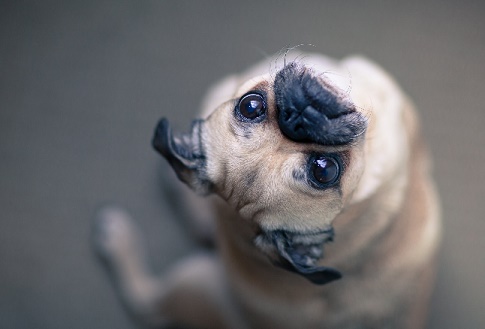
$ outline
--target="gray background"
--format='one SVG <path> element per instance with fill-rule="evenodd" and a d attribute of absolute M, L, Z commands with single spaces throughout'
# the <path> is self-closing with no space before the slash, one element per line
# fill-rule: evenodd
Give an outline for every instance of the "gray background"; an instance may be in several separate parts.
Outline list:
<path fill-rule="evenodd" d="M 90 224 L 94 209 L 105 201 L 123 204 L 139 221 L 152 252 L 152 263 L 159 271 L 172 261 L 190 252 L 194 247 L 162 197 L 160 173 L 165 167 L 148 143 L 158 117 L 167 116 L 180 128 L 187 128 L 207 87 L 228 73 L 240 71 L 253 63 L 290 45 L 310 43 L 317 47 L 308 49 L 337 57 L 358 53 L 369 56 L 393 74 L 420 108 L 426 135 L 434 155 L 435 174 L 443 203 L 445 230 L 437 287 L 431 311 L 429 328 L 477 328 L 485 326 L 485 220 L 484 154 L 485 92 L 485 2 L 475 1 L 317 1 L 287 3 L 260 1 L 218 2 L 158 1 L 69 1 L 0 1 L 0 328 L 133 328 L 134 324 L 123 310 L 105 274 L 93 256 L 89 241 Z"/>

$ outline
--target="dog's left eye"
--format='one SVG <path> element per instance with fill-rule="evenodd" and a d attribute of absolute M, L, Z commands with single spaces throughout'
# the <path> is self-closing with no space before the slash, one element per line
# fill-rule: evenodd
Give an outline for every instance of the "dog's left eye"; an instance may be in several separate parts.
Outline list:
<path fill-rule="evenodd" d="M 332 186 L 338 183 L 340 177 L 341 171 L 341 167 L 335 156 L 321 155 L 315 155 L 311 157 L 309 164 L 309 174 L 310 180 L 313 186 L 319 188 L 327 188 Z"/>
<path fill-rule="evenodd" d="M 237 106 L 236 105 L 236 110 L 240 118 L 245 121 L 260 121 L 256 119 L 262 119 L 266 113 L 267 109 L 265 101 L 262 95 L 256 93 L 252 93 L 244 96 L 240 99 Z"/>

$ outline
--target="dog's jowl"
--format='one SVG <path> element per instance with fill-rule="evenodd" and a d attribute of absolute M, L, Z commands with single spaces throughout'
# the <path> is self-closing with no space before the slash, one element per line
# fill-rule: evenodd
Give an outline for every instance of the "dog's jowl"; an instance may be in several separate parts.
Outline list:
<path fill-rule="evenodd" d="M 195 328 L 421 328 L 425 326 L 427 306 L 433 286 L 435 256 L 440 237 L 440 224 L 438 202 L 430 175 L 429 162 L 413 104 L 388 75 L 375 64 L 364 58 L 350 57 L 338 62 L 319 55 L 308 54 L 297 59 L 269 60 L 239 75 L 230 76 L 212 89 L 206 98 L 201 116 L 194 121 L 189 133 L 173 133 L 167 119 L 160 119 L 152 142 L 155 149 L 166 158 L 180 180 L 201 196 L 217 195 L 211 198 L 184 194 L 187 209 L 191 207 L 193 227 L 207 239 L 211 239 L 216 248 L 183 260 L 160 277 L 148 271 L 142 242 L 129 215 L 117 208 L 105 208 L 98 214 L 94 239 L 98 252 L 108 266 L 125 305 L 137 319 L 149 326 L 177 326 Z"/>

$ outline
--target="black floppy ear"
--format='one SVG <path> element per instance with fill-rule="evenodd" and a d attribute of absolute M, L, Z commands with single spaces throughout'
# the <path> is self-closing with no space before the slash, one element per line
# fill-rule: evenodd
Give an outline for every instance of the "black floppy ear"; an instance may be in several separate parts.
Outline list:
<path fill-rule="evenodd" d="M 316 262 L 323 257 L 323 244 L 328 241 L 331 241 L 333 237 L 333 230 L 331 229 L 314 234 L 306 235 L 300 235 L 285 231 L 273 231 L 265 235 L 264 239 L 275 247 L 280 258 L 274 261 L 275 265 L 303 276 L 315 284 L 326 284 L 339 279 L 343 276 L 338 270 L 329 267 L 321 266 L 316 266 Z"/>
<path fill-rule="evenodd" d="M 162 118 L 157 125 L 154 136 L 152 140 L 152 145 L 159 153 L 165 157 L 176 173 L 179 179 L 185 183 L 195 191 L 200 194 L 208 194 L 211 184 L 206 178 L 205 171 L 206 162 L 201 140 L 201 132 L 204 120 L 193 120 L 190 133 L 174 135 L 172 133 L 170 125 L 167 119 Z"/>

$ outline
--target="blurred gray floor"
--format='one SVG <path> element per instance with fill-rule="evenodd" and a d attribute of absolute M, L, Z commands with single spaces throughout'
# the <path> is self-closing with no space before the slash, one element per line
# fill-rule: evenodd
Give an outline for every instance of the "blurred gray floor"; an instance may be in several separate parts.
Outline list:
<path fill-rule="evenodd" d="M 220 2 L 170 1 L 57 1 L 0 1 L 0 328 L 135 328 L 121 306 L 106 276 L 93 257 L 89 241 L 91 217 L 95 208 L 106 201 L 122 204 L 138 219 L 151 249 L 154 267 L 159 270 L 194 248 L 162 197 L 160 183 L 161 160 L 148 144 L 157 118 L 168 116 L 181 128 L 187 128 L 208 85 L 229 73 L 240 71 L 249 65 L 288 46 L 306 43 L 315 45 L 311 50 L 338 57 L 353 53 L 366 54 L 392 73 L 420 108 L 426 135 L 434 155 L 436 177 L 441 194 L 446 228 L 429 328 L 485 328 L 485 173 L 482 166 L 485 162 L 485 83 L 485 3 L 480 1 L 371 1 L 314 1 L 289 3 L 261 1 Z"/>

